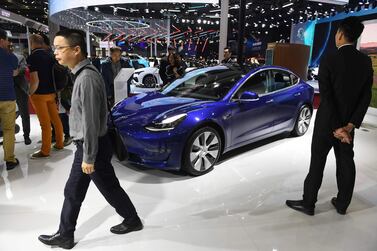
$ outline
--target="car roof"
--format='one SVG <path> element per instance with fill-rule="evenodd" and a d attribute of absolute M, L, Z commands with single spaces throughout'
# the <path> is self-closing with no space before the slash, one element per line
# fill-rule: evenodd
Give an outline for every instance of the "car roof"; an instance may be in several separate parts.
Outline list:
<path fill-rule="evenodd" d="M 202 71 L 207 72 L 207 71 L 216 70 L 222 70 L 227 69 L 241 72 L 245 75 L 249 75 L 257 71 L 268 69 L 273 69 L 286 71 L 292 73 L 292 71 L 286 68 L 278 66 L 269 65 L 253 67 L 246 66 L 242 66 L 242 67 L 237 64 L 220 64 L 220 65 L 205 67 L 200 68 L 190 71 L 190 73 L 194 73 Z"/>

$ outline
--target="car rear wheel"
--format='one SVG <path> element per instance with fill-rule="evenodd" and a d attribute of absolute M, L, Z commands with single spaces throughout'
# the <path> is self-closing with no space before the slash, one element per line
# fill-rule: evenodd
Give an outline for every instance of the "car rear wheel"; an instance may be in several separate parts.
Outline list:
<path fill-rule="evenodd" d="M 183 158 L 183 167 L 185 171 L 194 176 L 202 175 L 211 171 L 218 160 L 220 156 L 222 143 L 221 138 L 216 130 L 210 127 L 205 127 L 198 130 L 192 134 L 187 143 Z"/>
<path fill-rule="evenodd" d="M 153 88 L 155 87 L 157 83 L 157 79 L 152 75 L 146 75 L 143 79 L 143 83 L 144 87 L 149 88 Z"/>
<path fill-rule="evenodd" d="M 300 136 L 304 135 L 307 131 L 309 127 L 312 115 L 312 111 L 309 106 L 305 105 L 303 106 L 302 106 L 298 115 L 294 129 L 291 133 L 295 136 Z"/>

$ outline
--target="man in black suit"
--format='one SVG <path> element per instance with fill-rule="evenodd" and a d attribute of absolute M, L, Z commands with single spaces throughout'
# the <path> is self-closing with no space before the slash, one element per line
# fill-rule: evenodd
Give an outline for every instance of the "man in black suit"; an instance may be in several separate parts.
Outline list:
<path fill-rule="evenodd" d="M 364 25 L 355 17 L 348 17 L 342 21 L 335 36 L 337 52 L 324 58 L 321 62 L 319 72 L 319 84 L 321 99 L 321 103 L 316 116 L 312 141 L 310 169 L 304 183 L 304 189 L 303 200 L 286 200 L 287 206 L 309 215 L 313 215 L 318 193 L 320 188 L 327 156 L 330 149 L 334 148 L 336 160 L 336 174 L 338 189 L 337 197 L 332 198 L 331 202 L 339 214 L 345 214 L 352 197 L 355 180 L 355 169 L 353 145 L 354 129 L 360 127 L 371 100 L 371 89 L 373 81 L 373 70 L 370 58 L 357 50 L 354 45 L 364 29 Z"/>

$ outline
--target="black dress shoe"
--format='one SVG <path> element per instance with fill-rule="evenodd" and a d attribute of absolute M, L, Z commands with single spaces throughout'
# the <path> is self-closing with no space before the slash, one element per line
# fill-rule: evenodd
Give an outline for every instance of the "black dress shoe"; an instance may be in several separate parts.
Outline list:
<path fill-rule="evenodd" d="M 303 200 L 287 200 L 286 203 L 287 206 L 295 210 L 311 216 L 315 215 L 314 214 L 314 207 L 312 208 L 308 208 L 304 206 Z"/>
<path fill-rule="evenodd" d="M 25 145 L 30 145 L 32 142 L 29 136 L 24 136 L 24 141 Z"/>
<path fill-rule="evenodd" d="M 136 217 L 138 218 L 130 223 L 126 223 L 124 220 L 122 223 L 115 226 L 111 227 L 110 231 L 115 234 L 125 234 L 134 231 L 139 231 L 143 229 L 143 225 L 139 217 Z"/>
<path fill-rule="evenodd" d="M 337 199 L 338 198 L 334 197 L 331 199 L 331 203 L 335 208 L 336 210 L 339 214 L 344 215 L 346 214 L 346 210 L 344 209 L 339 209 L 337 206 Z"/>
<path fill-rule="evenodd" d="M 64 249 L 72 249 L 74 246 L 74 238 L 72 237 L 64 237 L 59 234 L 61 233 L 56 233 L 52 235 L 41 235 L 38 237 L 39 241 L 40 241 L 45 244 L 54 247 L 60 247 Z"/>
<path fill-rule="evenodd" d="M 19 161 L 16 157 L 15 161 L 17 162 L 8 162 L 7 160 L 6 164 L 6 168 L 8 171 L 13 169 L 19 165 Z"/>

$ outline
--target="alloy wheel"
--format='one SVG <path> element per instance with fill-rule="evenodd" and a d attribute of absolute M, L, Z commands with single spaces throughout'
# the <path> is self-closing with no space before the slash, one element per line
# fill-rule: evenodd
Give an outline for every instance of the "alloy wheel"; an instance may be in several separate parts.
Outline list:
<path fill-rule="evenodd" d="M 220 146 L 218 137 L 214 132 L 205 131 L 197 136 L 197 137 L 193 142 L 191 149 L 190 156 L 190 161 L 193 167 L 196 171 L 203 172 L 207 170 L 212 167 L 215 163 L 220 153 Z"/>
<path fill-rule="evenodd" d="M 304 107 L 301 111 L 299 116 L 298 119 L 298 130 L 300 134 L 303 134 L 308 130 L 311 118 L 311 111 L 308 107 Z"/>

